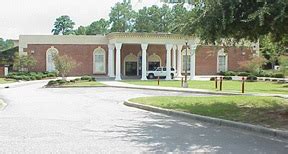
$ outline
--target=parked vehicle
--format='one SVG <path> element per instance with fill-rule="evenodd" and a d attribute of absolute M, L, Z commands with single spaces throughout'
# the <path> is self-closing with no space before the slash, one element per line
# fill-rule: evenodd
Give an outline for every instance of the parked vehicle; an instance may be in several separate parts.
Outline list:
<path fill-rule="evenodd" d="M 159 67 L 154 70 L 152 71 L 147 71 L 147 78 L 149 79 L 153 79 L 158 77 L 158 76 L 162 78 L 162 77 L 166 77 L 167 74 L 166 67 Z M 176 73 L 175 69 L 173 68 L 171 68 L 171 79 L 173 79 Z"/>

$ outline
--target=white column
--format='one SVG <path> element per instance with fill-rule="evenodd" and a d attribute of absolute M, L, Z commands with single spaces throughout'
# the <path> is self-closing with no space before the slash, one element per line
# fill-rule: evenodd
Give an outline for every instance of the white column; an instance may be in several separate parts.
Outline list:
<path fill-rule="evenodd" d="M 142 76 L 141 80 L 147 80 L 146 74 L 147 66 L 147 59 L 146 61 L 147 55 L 147 50 L 148 44 L 141 44 L 142 54 Z"/>
<path fill-rule="evenodd" d="M 190 80 L 191 80 L 195 79 L 196 65 L 195 67 L 196 61 L 196 51 L 197 45 L 191 45 L 190 48 L 191 52 L 190 63 Z"/>
<path fill-rule="evenodd" d="M 172 61 L 172 66 L 175 70 L 176 68 L 176 52 L 177 48 L 178 47 L 174 46 L 173 46 L 172 50 L 173 48 L 172 52 L 173 56 L 171 57 L 173 58 Z"/>
<path fill-rule="evenodd" d="M 181 71 L 182 73 L 182 49 L 183 45 L 177 45 L 177 70 L 176 68 L 177 72 L 177 76 L 180 77 L 182 76 Z"/>
<path fill-rule="evenodd" d="M 109 52 L 108 55 L 108 76 L 111 77 L 115 77 L 114 64 L 114 53 L 115 45 L 113 44 L 109 44 L 108 47 Z"/>
<path fill-rule="evenodd" d="M 115 43 L 116 51 L 116 76 L 115 80 L 121 80 L 121 51 L 122 43 Z"/>
<path fill-rule="evenodd" d="M 165 47 L 166 45 L 166 50 L 167 54 L 166 55 L 166 74 L 167 72 L 166 76 L 166 80 L 171 80 L 171 50 L 173 46 L 172 44 L 166 44 Z"/>

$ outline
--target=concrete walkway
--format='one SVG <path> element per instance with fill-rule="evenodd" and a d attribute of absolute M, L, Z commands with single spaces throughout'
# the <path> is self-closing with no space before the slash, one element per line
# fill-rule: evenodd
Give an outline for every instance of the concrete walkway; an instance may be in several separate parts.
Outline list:
<path fill-rule="evenodd" d="M 259 93 L 248 93 L 244 94 L 233 92 L 229 92 L 211 91 L 203 89 L 182 88 L 172 87 L 151 86 L 137 85 L 116 81 L 99 81 L 102 83 L 112 87 L 126 88 L 139 89 L 155 90 L 164 91 L 184 92 L 193 93 L 211 94 L 216 95 L 239 95 L 258 96 L 266 96 L 277 97 L 281 97 L 287 99 L 288 99 L 288 95 L 282 94 L 277 94 Z"/>

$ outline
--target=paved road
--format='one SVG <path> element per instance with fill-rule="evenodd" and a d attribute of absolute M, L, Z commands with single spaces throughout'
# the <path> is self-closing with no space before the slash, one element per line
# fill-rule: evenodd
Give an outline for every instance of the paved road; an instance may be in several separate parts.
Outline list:
<path fill-rule="evenodd" d="M 8 104 L 7 108 L 0 113 L 0 153 L 51 153 L 73 152 L 78 153 L 99 152 L 112 153 L 121 152 L 125 153 L 146 152 L 200 152 L 239 153 L 288 153 L 288 143 L 283 141 L 265 137 L 227 127 L 222 127 L 196 121 L 149 112 L 124 106 L 122 103 L 125 99 L 142 96 L 169 95 L 192 95 L 182 93 L 149 91 L 114 88 L 45 89 L 40 87 L 45 83 L 36 83 L 29 85 L 25 85 L 8 89 L 0 89 L 0 97 L 4 98 Z"/>

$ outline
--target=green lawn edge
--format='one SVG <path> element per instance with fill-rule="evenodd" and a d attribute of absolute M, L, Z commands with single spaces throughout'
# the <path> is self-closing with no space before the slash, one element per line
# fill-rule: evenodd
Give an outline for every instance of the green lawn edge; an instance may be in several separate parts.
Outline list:
<path fill-rule="evenodd" d="M 279 129 L 288 130 L 288 100 L 286 99 L 273 97 L 245 96 L 220 96 L 196 97 L 188 96 L 190 97 L 174 96 L 161 96 L 157 97 L 143 97 L 130 99 L 129 101 L 141 104 L 153 106 L 168 109 L 206 116 L 228 120 L 247 123 L 257 125 L 261 125 L 265 127 L 271 128 L 275 128 Z"/>
<path fill-rule="evenodd" d="M 282 94 L 288 94 L 288 84 L 282 84 L 275 82 L 264 82 L 261 81 L 257 82 L 245 82 L 245 93 L 251 93 L 251 94 L 255 93 Z M 196 89 L 207 90 L 212 92 L 216 92 L 219 91 L 219 81 L 218 84 L 218 89 L 215 88 L 215 81 L 198 81 L 194 80 L 192 81 L 188 81 L 189 87 L 189 88 Z M 226 92 L 241 93 L 241 89 L 242 83 L 241 81 L 223 81 L 223 92 Z M 124 80 L 120 82 L 122 82 L 135 85 L 148 86 L 158 86 L 157 84 L 157 80 L 149 80 L 145 81 L 137 80 Z M 159 86 L 162 87 L 174 87 L 181 88 L 181 81 L 175 80 L 169 81 L 161 80 Z"/>

